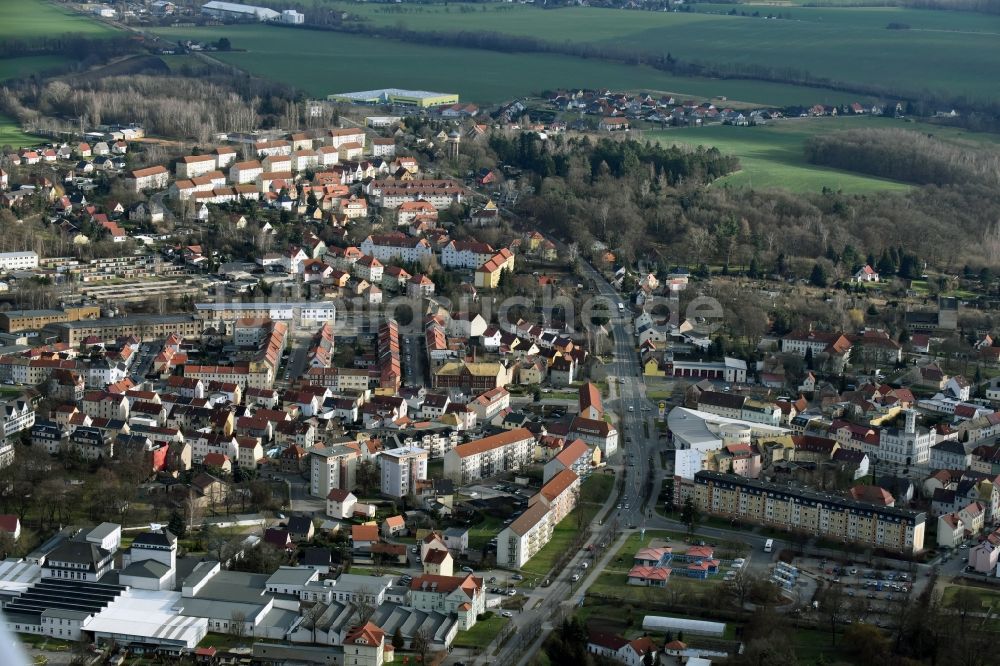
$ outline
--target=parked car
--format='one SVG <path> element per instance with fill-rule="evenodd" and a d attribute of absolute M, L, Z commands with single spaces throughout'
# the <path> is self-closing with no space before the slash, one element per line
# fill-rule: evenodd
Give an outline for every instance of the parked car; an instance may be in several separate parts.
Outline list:
<path fill-rule="evenodd" d="M 513 617 L 513 613 L 509 611 L 504 611 L 502 614 L 503 617 L 507 618 L 511 618 Z"/>
<path fill-rule="evenodd" d="M 473 573 L 474 571 L 474 569 L 468 566 L 464 566 L 463 568 L 462 566 L 462 571 L 464 571 L 468 573 Z"/>

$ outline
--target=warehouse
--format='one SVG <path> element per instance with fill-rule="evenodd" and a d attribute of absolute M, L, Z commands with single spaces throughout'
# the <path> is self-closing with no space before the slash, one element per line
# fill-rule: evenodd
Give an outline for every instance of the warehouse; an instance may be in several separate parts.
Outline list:
<path fill-rule="evenodd" d="M 274 10 L 262 7 L 226 2 L 217 1 L 213 0 L 202 6 L 202 13 L 220 19 L 227 19 L 267 21 L 280 19 L 281 14 Z"/>
<path fill-rule="evenodd" d="M 425 108 L 458 103 L 459 99 L 458 94 L 391 88 L 335 94 L 328 96 L 328 101 L 375 105 L 380 104 L 393 104 Z"/>

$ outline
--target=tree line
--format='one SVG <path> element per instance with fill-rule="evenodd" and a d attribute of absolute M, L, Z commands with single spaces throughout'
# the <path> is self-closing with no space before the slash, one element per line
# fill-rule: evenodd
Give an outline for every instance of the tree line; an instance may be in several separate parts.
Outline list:
<path fill-rule="evenodd" d="M 1000 181 L 1000 151 L 984 146 L 961 145 L 916 132 L 892 128 L 888 129 L 859 129 L 814 136 L 805 143 L 805 155 L 811 163 L 917 184 L 954 185 L 977 183 L 996 186 Z"/>

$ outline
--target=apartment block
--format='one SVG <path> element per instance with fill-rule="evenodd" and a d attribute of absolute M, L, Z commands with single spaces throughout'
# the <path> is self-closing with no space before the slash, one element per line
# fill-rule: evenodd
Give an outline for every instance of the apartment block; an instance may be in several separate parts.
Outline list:
<path fill-rule="evenodd" d="M 394 449 L 383 451 L 379 457 L 381 468 L 381 492 L 385 495 L 400 498 L 416 492 L 417 481 L 427 480 L 427 469 L 428 451 L 415 447 L 402 447 Z"/>
<path fill-rule="evenodd" d="M 531 462 L 535 443 L 535 436 L 525 428 L 519 428 L 457 446 L 444 455 L 444 476 L 460 483 L 466 483 L 470 481 L 493 476 L 502 472 L 517 470 Z"/>
<path fill-rule="evenodd" d="M 863 502 L 840 496 L 797 487 L 789 487 L 734 475 L 707 471 L 695 473 L 693 498 L 701 511 L 714 515 L 733 517 L 759 524 L 774 525 L 831 539 L 844 540 L 863 545 L 903 553 L 915 553 L 923 550 L 926 517 L 924 513 Z"/>

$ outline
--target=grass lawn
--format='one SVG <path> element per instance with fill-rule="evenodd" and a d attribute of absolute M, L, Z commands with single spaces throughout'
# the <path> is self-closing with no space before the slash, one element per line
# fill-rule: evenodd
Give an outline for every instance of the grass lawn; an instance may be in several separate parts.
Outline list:
<path fill-rule="evenodd" d="M 942 596 L 942 601 L 946 607 L 953 604 L 955 597 L 959 590 L 964 589 L 974 592 L 979 598 L 984 607 L 992 607 L 995 609 L 1000 609 L 1000 590 L 996 589 L 991 589 L 973 586 L 953 585 L 948 585 L 944 590 Z"/>
<path fill-rule="evenodd" d="M 554 528 L 551 540 L 531 559 L 520 569 L 525 575 L 542 577 L 548 574 L 556 562 L 575 540 L 579 531 L 578 525 L 582 515 L 583 524 L 588 525 L 594 518 L 608 495 L 614 487 L 615 476 L 596 472 L 586 479 L 581 486 L 580 500 L 578 506 Z"/>
<path fill-rule="evenodd" d="M 0 115 L 0 146 L 9 145 L 16 148 L 26 145 L 34 145 L 39 143 L 43 139 L 22 132 L 16 120 L 7 116 Z"/>
<path fill-rule="evenodd" d="M 427 31 L 485 30 L 532 37 L 543 40 L 588 43 L 659 55 L 669 54 L 683 61 L 717 64 L 740 63 L 779 69 L 790 68 L 834 80 L 967 95 L 980 99 L 996 95 L 995 72 L 1000 63 L 1000 16 L 961 12 L 946 12 L 884 7 L 783 7 L 697 4 L 694 12 L 654 12 L 582 7 L 550 10 L 529 6 L 468 7 L 452 5 L 410 6 L 345 3 L 335 5 L 377 24 Z M 742 81 L 717 82 L 715 94 L 726 94 L 733 99 L 753 99 L 734 92 L 752 84 Z M 908 24 L 911 30 L 886 30 L 890 22 Z M 764 16 L 780 13 L 781 17 L 768 20 Z M 974 52 L 978 56 L 970 61 L 968 53 Z"/>
<path fill-rule="evenodd" d="M 493 617 L 483 621 L 478 621 L 469 631 L 460 631 L 456 634 L 453 645 L 457 647 L 484 648 L 491 643 L 509 619 L 495 614 Z"/>
<path fill-rule="evenodd" d="M 109 36 L 117 32 L 109 26 L 90 17 L 42 0 L 18 0 L 4 2 L 4 19 L 0 26 L 0 39 L 9 39 L 13 38 L 26 39 L 71 33 L 89 37 Z"/>
<path fill-rule="evenodd" d="M 497 517 L 486 515 L 483 522 L 469 528 L 469 548 L 472 550 L 481 550 L 492 538 L 496 537 L 503 527 L 503 520 Z"/>
<path fill-rule="evenodd" d="M 733 81 L 673 76 L 646 66 L 619 64 L 552 54 L 506 53 L 484 50 L 428 46 L 332 32 L 292 29 L 263 25 L 163 28 L 154 31 L 168 40 L 187 39 L 214 41 L 227 36 L 238 51 L 211 55 L 257 75 L 291 84 L 314 96 L 350 91 L 389 87 L 400 87 L 458 93 L 463 100 L 492 103 L 563 87 L 605 87 L 711 98 L 720 95 L 750 103 L 780 105 L 849 102 L 857 97 L 822 89 L 805 89 L 795 86 L 754 81 Z M 301 68 L 302 59 L 324 63 L 320 68 Z M 357 54 L 364 54 L 364 67 L 357 67 Z"/>

